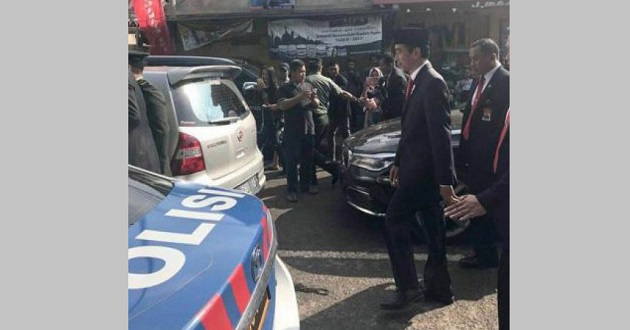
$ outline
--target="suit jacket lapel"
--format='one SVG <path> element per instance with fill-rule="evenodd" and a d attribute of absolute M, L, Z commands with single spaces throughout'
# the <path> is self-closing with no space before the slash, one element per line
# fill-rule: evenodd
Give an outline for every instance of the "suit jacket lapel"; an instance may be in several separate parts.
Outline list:
<path fill-rule="evenodd" d="M 414 94 L 419 87 L 420 83 L 424 76 L 428 71 L 428 70 L 431 66 L 430 62 L 427 62 L 418 73 L 413 82 L 413 86 L 408 99 L 406 99 L 404 104 L 403 111 L 403 117 L 405 113 L 406 114 L 407 109 L 409 105 L 410 101 L 413 97 Z"/>
<path fill-rule="evenodd" d="M 491 94 L 494 87 L 493 86 L 496 81 L 498 76 L 503 74 L 502 69 L 503 71 L 503 67 L 501 65 L 495 72 L 490 79 L 483 91 L 479 101 L 477 105 L 477 109 Z M 477 87 L 475 83 L 475 85 L 475 90 Z M 471 101 L 472 103 L 472 98 Z"/>

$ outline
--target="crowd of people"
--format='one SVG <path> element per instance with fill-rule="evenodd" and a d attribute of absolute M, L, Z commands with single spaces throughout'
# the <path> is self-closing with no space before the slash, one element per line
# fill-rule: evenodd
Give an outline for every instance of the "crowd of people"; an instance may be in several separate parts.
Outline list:
<path fill-rule="evenodd" d="M 460 144 L 460 171 L 456 173 L 451 141 L 451 124 L 452 94 L 443 77 L 430 63 L 429 31 L 421 28 L 405 28 L 394 31 L 394 54 L 387 53 L 373 58 L 371 64 L 358 75 L 355 62 L 349 60 L 344 71 L 336 61 L 327 62 L 325 72 L 321 59 L 298 60 L 280 64 L 279 72 L 288 71 L 288 75 L 278 86 L 265 108 L 281 124 L 270 126 L 274 133 L 264 134 L 272 138 L 278 135 L 276 130 L 283 130 L 284 140 L 273 139 L 272 144 L 287 175 L 287 201 L 297 202 L 299 192 L 318 193 L 315 171 L 316 165 L 331 173 L 334 185 L 339 150 L 336 137 L 343 139 L 353 132 L 384 120 L 400 118 L 402 126 L 401 136 L 394 164 L 389 174 L 390 183 L 396 188 L 386 211 L 384 235 L 397 290 L 392 298 L 381 303 L 381 309 L 397 310 L 419 301 L 449 306 L 455 300 L 447 265 L 444 215 L 460 221 L 472 220 L 470 228 L 474 254 L 461 259 L 458 266 L 469 269 L 498 268 L 498 304 L 500 329 L 509 329 L 509 69 L 501 63 L 500 48 L 493 39 L 483 38 L 472 43 L 469 50 L 471 80 L 457 87 L 464 91 L 463 127 Z M 421 223 L 429 254 L 421 282 L 418 277 L 413 256 L 412 227 L 417 218 Z M 453 188 L 459 180 L 466 183 L 470 193 L 459 197 Z M 498 233 L 501 255 L 496 242 Z M 275 161 L 272 168 L 279 168 Z"/>
<path fill-rule="evenodd" d="M 445 216 L 461 221 L 471 221 L 470 231 L 475 253 L 460 260 L 459 266 L 466 268 L 498 268 L 498 312 L 500 329 L 509 329 L 509 39 L 503 66 L 497 42 L 487 37 L 471 43 L 469 51 L 471 81 L 466 88 L 468 94 L 463 114 L 459 164 L 457 174 L 451 142 L 451 104 L 449 87 L 442 76 L 430 63 L 429 31 L 421 28 L 401 28 L 394 32 L 394 54 L 387 53 L 371 59 L 371 64 L 359 74 L 354 61 L 348 60 L 344 70 L 338 61 L 323 62 L 316 58 L 305 60 L 295 59 L 290 62 L 264 68 L 255 89 L 257 94 L 248 101 L 259 104 L 265 124 L 261 149 L 272 159 L 266 169 L 283 171 L 287 177 L 286 201 L 298 203 L 299 193 L 318 194 L 317 166 L 331 173 L 332 185 L 336 184 L 340 148 L 336 141 L 347 138 L 351 133 L 384 120 L 399 118 L 401 122 L 401 135 L 394 163 L 389 174 L 389 180 L 396 189 L 386 211 L 384 235 L 396 289 L 394 296 L 379 305 L 386 310 L 399 310 L 417 302 L 423 301 L 444 306 L 455 302 L 446 257 Z M 129 49 L 129 163 L 155 172 L 169 175 L 168 162 L 164 155 L 172 154 L 176 137 L 176 122 L 164 115 L 163 97 L 142 78 L 142 58 L 147 53 Z M 411 233 L 417 218 L 421 222 L 428 253 L 421 282 L 416 271 Z M 458 196 L 452 187 L 462 180 L 469 187 L 469 195 Z M 500 253 L 496 242 L 499 237 Z"/>

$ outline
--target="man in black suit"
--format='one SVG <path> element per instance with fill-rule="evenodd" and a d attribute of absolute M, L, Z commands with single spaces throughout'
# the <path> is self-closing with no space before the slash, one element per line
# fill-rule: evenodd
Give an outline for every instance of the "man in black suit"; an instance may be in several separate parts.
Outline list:
<path fill-rule="evenodd" d="M 450 109 L 448 99 L 448 88 L 442 76 L 434 69 L 428 60 L 429 52 L 429 30 L 417 28 L 404 28 L 394 32 L 394 47 L 397 60 L 403 70 L 411 75 L 406 90 L 406 98 L 401 119 L 402 129 L 395 160 L 388 177 L 396 189 L 390 201 L 386 213 L 385 224 L 385 239 L 397 289 L 392 301 L 381 303 L 381 308 L 390 310 L 403 308 L 422 299 L 444 305 L 452 304 L 454 299 L 451 287 L 451 278 L 447 267 L 445 225 L 440 203 L 442 199 L 448 206 L 454 202 L 456 197 L 453 190 L 456 180 L 451 142 Z M 416 271 L 411 233 L 415 219 L 415 215 L 419 215 L 428 249 L 428 257 L 424 271 L 424 289 L 420 287 Z"/>
<path fill-rule="evenodd" d="M 161 173 L 160 161 L 155 143 L 149 125 L 145 100 L 141 89 L 132 74 L 129 67 L 128 79 L 128 164 L 132 165 L 157 173 Z M 144 56 L 148 55 L 148 47 L 143 46 L 141 42 L 140 45 L 136 44 L 130 44 L 128 48 L 128 52 L 130 56 Z"/>
<path fill-rule="evenodd" d="M 145 65 L 145 56 L 134 55 L 130 54 L 128 59 L 131 72 L 141 89 L 146 103 L 147 116 L 159 157 L 161 168 L 161 173 L 168 176 L 173 176 L 170 165 L 171 159 L 177 147 L 179 133 L 177 120 L 173 111 L 168 109 L 165 97 L 156 87 L 144 79 L 143 72 Z"/>
<path fill-rule="evenodd" d="M 401 116 L 405 97 L 404 93 L 407 81 L 405 73 L 394 64 L 394 58 L 390 53 L 386 53 L 381 56 L 380 63 L 380 68 L 384 76 L 379 83 L 384 91 L 383 98 L 378 100 L 382 111 L 381 121 L 397 118 Z"/>
<path fill-rule="evenodd" d="M 477 79 L 471 88 L 472 96 L 464 109 L 460 142 L 460 179 L 468 186 L 470 194 L 477 194 L 486 189 L 492 184 L 494 176 L 492 164 L 496 143 L 499 137 L 509 105 L 509 72 L 501 66 L 499 48 L 495 41 L 488 38 L 483 38 L 472 43 L 469 50 L 470 66 L 471 72 Z M 498 251 L 496 243 L 496 231 L 493 220 L 484 215 L 470 223 L 469 231 L 475 255 L 468 256 L 460 260 L 460 266 L 467 268 L 493 268 L 498 266 Z"/>
<path fill-rule="evenodd" d="M 341 137 L 342 141 L 346 139 L 350 134 L 350 102 L 338 95 L 331 95 L 328 110 L 329 119 L 330 121 L 326 139 L 327 139 L 327 144 L 333 160 L 338 161 L 341 159 L 341 148 L 337 145 L 335 137 L 338 133 Z M 348 79 L 340 73 L 340 67 L 338 62 L 332 60 L 327 65 L 329 76 L 341 89 L 348 90 Z"/>
<path fill-rule="evenodd" d="M 465 195 L 457 202 L 445 208 L 445 215 L 457 220 L 480 219 L 481 215 L 487 214 L 494 220 L 501 242 L 501 251 L 497 282 L 498 296 L 497 300 L 498 308 L 499 329 L 504 330 L 509 329 L 509 226 L 510 219 L 509 212 L 509 118 L 510 110 L 508 108 L 503 127 L 499 136 L 492 162 L 494 177 L 493 183 L 486 189 L 475 195 Z M 506 44 L 506 66 L 509 66 L 509 35 Z"/>

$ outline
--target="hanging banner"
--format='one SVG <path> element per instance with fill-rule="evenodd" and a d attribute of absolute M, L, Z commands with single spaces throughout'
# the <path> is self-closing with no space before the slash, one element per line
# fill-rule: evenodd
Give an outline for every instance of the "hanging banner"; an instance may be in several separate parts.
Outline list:
<path fill-rule="evenodd" d="M 286 19 L 270 21 L 268 27 L 270 50 L 270 57 L 284 61 L 288 61 L 294 58 L 304 58 L 317 57 L 321 58 L 332 57 L 341 57 L 361 54 L 380 53 L 382 41 L 382 20 L 380 16 L 350 16 L 336 19 L 315 20 L 311 19 Z"/>
<path fill-rule="evenodd" d="M 226 39 L 246 33 L 251 33 L 253 29 L 253 20 L 247 19 L 248 20 L 227 21 L 222 23 L 218 22 L 212 22 L 207 24 L 201 23 L 195 24 L 193 23 L 178 23 L 178 30 L 184 51 L 187 51 L 207 45 L 216 41 Z"/>
<path fill-rule="evenodd" d="M 162 5 L 160 0 L 133 0 L 133 6 L 139 27 L 145 34 L 151 46 L 150 49 L 150 53 L 161 55 L 174 53 L 174 49 L 170 39 Z"/>

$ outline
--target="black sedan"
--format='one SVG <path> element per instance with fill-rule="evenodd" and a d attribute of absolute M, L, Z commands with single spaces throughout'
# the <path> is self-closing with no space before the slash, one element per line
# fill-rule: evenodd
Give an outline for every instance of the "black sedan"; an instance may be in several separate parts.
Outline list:
<path fill-rule="evenodd" d="M 348 204 L 354 208 L 366 214 L 377 217 L 385 217 L 385 212 L 389 201 L 395 189 L 391 185 L 389 179 L 389 172 L 394 160 L 397 147 L 401 133 L 401 125 L 400 118 L 383 122 L 355 133 L 345 140 L 342 149 L 342 157 L 339 172 L 340 181 Z M 463 232 L 469 226 L 468 222 L 461 223 L 447 218 L 447 237 L 454 237 Z M 452 141 L 455 159 L 458 157 L 458 151 L 460 130 L 455 128 L 452 132 Z M 462 182 L 454 189 L 458 195 L 465 192 L 466 186 Z"/>

